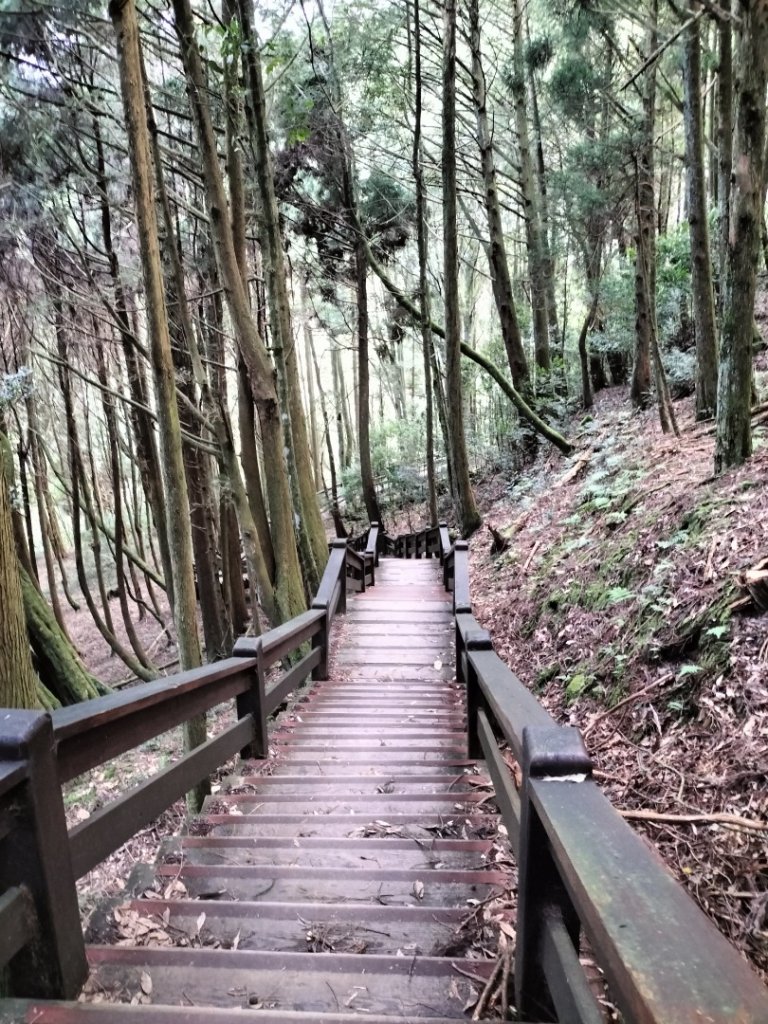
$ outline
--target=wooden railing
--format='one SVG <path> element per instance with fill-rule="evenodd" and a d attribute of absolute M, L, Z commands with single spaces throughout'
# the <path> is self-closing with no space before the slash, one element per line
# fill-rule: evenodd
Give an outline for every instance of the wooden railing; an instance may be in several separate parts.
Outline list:
<path fill-rule="evenodd" d="M 330 629 L 336 615 L 345 611 L 347 587 L 357 591 L 373 584 L 375 554 L 351 552 L 343 539 L 331 543 L 328 562 L 311 609 L 261 636 L 238 639 L 231 658 L 50 713 L 2 709 L 0 713 L 0 968 L 8 964 L 12 994 L 25 998 L 73 998 L 88 974 L 75 882 L 144 826 L 237 753 L 262 759 L 268 752 L 267 720 L 307 677 L 326 679 Z M 234 700 L 237 722 L 68 830 L 61 788 L 64 783 L 211 708 Z M 274 667 L 290 657 L 299 658 L 274 678 Z M 372 530 L 373 545 L 377 544 L 377 531 Z"/>
<path fill-rule="evenodd" d="M 756 975 L 671 875 L 653 849 L 630 828 L 593 781 L 591 762 L 578 729 L 559 725 L 493 650 L 492 638 L 473 617 L 470 598 L 467 542 L 450 543 L 444 524 L 419 534 L 387 540 L 389 551 L 411 557 L 432 548 L 437 533 L 446 589 L 452 591 L 455 617 L 457 678 L 466 684 L 468 715 L 468 756 L 485 759 L 499 808 L 518 862 L 518 904 L 514 983 L 515 1001 L 520 1018 L 574 1024 L 598 1024 L 606 1019 L 582 966 L 579 953 L 582 930 L 626 1024 L 767 1024 L 768 994 Z M 507 747 L 517 762 L 519 785 L 499 745 Z"/>

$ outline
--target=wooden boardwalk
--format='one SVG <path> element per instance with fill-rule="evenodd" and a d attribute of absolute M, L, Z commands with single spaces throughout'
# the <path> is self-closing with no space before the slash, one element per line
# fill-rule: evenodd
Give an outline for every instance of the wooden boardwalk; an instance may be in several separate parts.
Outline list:
<path fill-rule="evenodd" d="M 134 1005 L 128 1013 L 136 1022 L 240 1020 L 242 1007 L 257 1009 L 262 1024 L 280 1021 L 394 1020 L 445 1021 L 465 1018 L 464 1005 L 485 985 L 492 962 L 466 956 L 460 933 L 475 902 L 509 886 L 509 876 L 488 866 L 497 817 L 477 779 L 478 767 L 466 758 L 464 689 L 454 682 L 451 599 L 443 588 L 437 560 L 382 559 L 374 587 L 349 599 L 347 619 L 341 624 L 329 680 L 312 684 L 307 694 L 279 718 L 270 738 L 269 761 L 243 763 L 241 773 L 226 782 L 185 834 L 166 846 L 156 865 L 133 873 L 134 897 L 96 915 L 88 952 L 87 1006 L 41 1009 L 35 1021 L 114 1021 L 118 1003 Z"/>

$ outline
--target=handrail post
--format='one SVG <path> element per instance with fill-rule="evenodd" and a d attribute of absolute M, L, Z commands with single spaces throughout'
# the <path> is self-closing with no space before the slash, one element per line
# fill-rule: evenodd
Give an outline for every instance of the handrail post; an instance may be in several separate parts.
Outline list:
<path fill-rule="evenodd" d="M 471 605 L 469 593 L 468 557 L 469 543 L 465 540 L 457 540 L 454 545 L 453 583 L 454 605 L 454 614 L 471 613 Z"/>
<path fill-rule="evenodd" d="M 322 610 L 324 614 L 320 630 L 312 638 L 312 649 L 320 649 L 321 655 L 318 665 L 313 669 L 312 678 L 320 681 L 328 679 L 328 665 L 329 645 L 331 621 L 329 613 L 332 594 L 330 598 L 316 598 L 312 603 L 312 609 Z M 347 562 L 346 555 L 348 548 L 346 539 L 335 539 L 331 544 L 331 552 L 339 550 L 343 551 L 343 557 L 340 563 L 339 573 L 337 582 L 340 588 L 339 602 L 336 611 L 342 613 L 346 612 L 346 598 Z"/>
<path fill-rule="evenodd" d="M 531 780 L 563 780 L 566 776 L 576 784 L 591 777 L 592 765 L 578 728 L 553 726 L 549 727 L 526 727 L 523 731 L 523 745 L 518 895 L 517 940 L 515 959 L 515 997 L 518 1011 L 522 1018 L 528 1016 L 541 1021 L 557 1021 L 541 962 L 541 954 L 545 915 L 552 912 L 560 916 L 574 946 L 578 950 L 579 920 L 556 867 L 545 831 L 531 800 Z"/>
<path fill-rule="evenodd" d="M 263 664 L 263 651 L 261 637 L 244 637 L 237 639 L 232 652 L 233 656 L 256 659 L 256 663 L 248 692 L 236 696 L 236 707 L 238 719 L 242 719 L 250 715 L 253 722 L 253 737 L 249 745 L 241 750 L 240 755 L 242 759 L 264 759 L 268 757 L 268 736 L 267 717 L 265 712 L 266 702 L 266 682 Z"/>
<path fill-rule="evenodd" d="M 438 552 L 441 564 L 443 564 L 447 556 L 450 549 L 450 538 L 448 532 L 447 521 L 440 521 L 438 524 Z"/>
<path fill-rule="evenodd" d="M 20 787 L 11 809 L 12 828 L 2 840 L 3 850 L 0 889 L 4 891 L 13 886 L 23 887 L 32 895 L 37 918 L 37 936 L 13 958 L 10 973 L 15 995 L 32 998 L 71 999 L 77 996 L 88 974 L 87 965 L 63 802 L 56 763 L 55 742 L 50 714 L 40 712 L 16 710 L 4 712 L 0 748 L 0 761 L 26 762 L 27 777 Z"/>
<path fill-rule="evenodd" d="M 379 555 L 381 532 L 381 527 L 379 522 L 371 522 L 370 525 L 367 544 L 365 549 L 367 553 L 372 553 L 374 566 L 379 566 Z"/>
<path fill-rule="evenodd" d="M 482 759 L 483 753 L 478 731 L 478 712 L 482 706 L 482 698 L 478 677 L 471 660 L 471 651 L 493 651 L 493 645 L 490 633 L 486 630 L 481 629 L 468 631 L 462 643 L 460 630 L 457 623 L 456 634 L 457 679 L 465 682 L 467 713 L 467 749 L 469 759 Z M 462 653 L 466 658 L 466 673 L 464 673 L 462 663 Z"/>

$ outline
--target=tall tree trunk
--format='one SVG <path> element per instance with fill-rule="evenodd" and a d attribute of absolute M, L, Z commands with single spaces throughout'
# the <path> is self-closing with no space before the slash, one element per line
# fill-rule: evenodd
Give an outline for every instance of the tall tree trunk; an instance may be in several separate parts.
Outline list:
<path fill-rule="evenodd" d="M 419 294 L 421 317 L 421 334 L 424 375 L 427 487 L 430 524 L 436 527 L 438 519 L 434 448 L 434 407 L 432 390 L 432 354 L 433 342 L 430 324 L 431 318 L 428 271 L 427 209 L 423 170 L 422 121 L 423 97 L 422 92 L 421 19 L 420 0 L 414 0 L 414 21 L 413 32 L 415 65 L 414 96 L 415 106 L 414 135 L 412 154 L 412 164 L 416 193 L 416 209 L 419 273 Z"/>
<path fill-rule="evenodd" d="M 485 75 L 482 62 L 478 0 L 470 0 L 468 8 L 470 24 L 470 43 L 472 55 L 472 84 L 484 189 L 483 195 L 489 234 L 488 255 L 492 279 L 492 287 L 511 375 L 516 386 L 523 391 L 527 389 L 529 372 L 518 321 L 507 257 L 498 192 L 493 144 L 487 110 Z"/>
<path fill-rule="evenodd" d="M 728 20 L 718 22 L 717 30 L 718 36 L 717 125 L 717 240 L 718 276 L 719 285 L 718 298 L 718 311 L 722 314 L 724 300 L 730 217 L 731 178 L 733 161 L 733 81 L 732 22 Z M 731 0 L 720 0 L 723 10 L 730 15 Z"/>
<path fill-rule="evenodd" d="M 200 54 L 195 37 L 189 0 L 174 0 L 175 25 L 179 41 L 200 148 L 206 195 L 216 259 L 239 349 L 248 369 L 250 385 L 259 414 L 266 463 L 270 466 L 267 487 L 276 570 L 276 600 L 280 616 L 286 619 L 304 610 L 306 605 L 296 545 L 290 484 L 284 451 L 284 439 L 273 367 L 250 310 L 248 298 L 237 263 L 228 204 L 221 171 Z"/>
<path fill-rule="evenodd" d="M 442 160 L 446 364 L 447 399 L 457 515 L 462 535 L 467 537 L 478 528 L 481 522 L 471 485 L 465 439 L 461 374 L 461 326 L 459 302 L 456 161 L 456 0 L 443 0 L 443 35 L 442 80 L 443 87 L 442 122 L 443 131 Z"/>
<path fill-rule="evenodd" d="M 513 0 L 513 63 L 514 71 L 511 84 L 513 97 L 520 164 L 520 182 L 525 214 L 529 275 L 531 292 L 535 357 L 537 368 L 546 374 L 550 371 L 549 324 L 547 306 L 546 271 L 543 252 L 541 219 L 530 148 L 526 94 L 526 73 L 525 69 L 523 13 L 520 0 Z"/>
<path fill-rule="evenodd" d="M 367 283 L 367 264 L 361 242 L 357 241 L 355 248 L 356 303 L 357 311 L 358 393 L 358 439 L 362 493 L 369 522 L 381 522 L 382 518 L 377 499 L 372 467 L 370 447 L 370 384 L 369 333 Z"/>
<path fill-rule="evenodd" d="M 342 519 L 339 507 L 338 482 L 336 467 L 336 462 L 331 441 L 331 433 L 323 383 L 311 333 L 309 339 L 311 360 L 317 384 L 327 448 L 331 481 L 331 496 L 330 511 L 337 537 L 342 538 L 349 536 Z"/>
<path fill-rule="evenodd" d="M 59 626 L 66 635 L 66 629 L 58 591 L 55 569 L 55 558 L 51 527 L 47 509 L 46 494 L 48 488 L 46 466 L 40 444 L 40 428 L 37 410 L 37 392 L 33 390 L 25 399 L 31 452 L 34 475 L 34 484 L 38 516 L 51 608 Z"/>
<path fill-rule="evenodd" d="M 275 581 L 275 565 L 273 545 L 265 505 L 256 435 L 257 428 L 253 397 L 249 387 L 247 368 L 242 358 L 238 355 L 238 421 L 240 441 L 240 457 L 243 469 L 245 486 L 249 505 L 256 529 L 268 578 L 273 586 Z"/>
<path fill-rule="evenodd" d="M 292 327 L 284 250 L 275 191 L 267 125 L 266 105 L 260 56 L 256 37 L 251 24 L 249 0 L 240 0 L 239 11 L 244 44 L 243 57 L 248 99 L 250 104 L 257 180 L 260 199 L 260 212 L 268 264 L 266 275 L 270 300 L 273 348 L 279 375 L 284 376 L 284 388 L 287 400 L 283 412 L 288 430 L 286 440 L 289 458 L 289 469 L 295 477 L 294 500 L 300 549 L 303 553 L 306 581 L 310 593 L 314 593 L 328 557 L 327 542 L 312 477 L 312 464 L 307 433 L 306 419 L 302 403 L 298 363 Z"/>
<path fill-rule="evenodd" d="M 95 348 L 97 375 L 102 387 L 102 403 L 106 425 L 113 499 L 114 533 L 114 556 L 117 590 L 126 636 L 138 660 L 153 677 L 158 672 L 151 662 L 137 633 L 132 618 L 125 575 L 124 550 L 125 530 L 121 481 L 122 473 L 120 461 L 117 419 L 114 404 L 114 397 L 108 393 L 108 376 L 103 344 L 97 337 Z"/>
<path fill-rule="evenodd" d="M 550 349 L 556 348 L 559 332 L 557 301 L 555 291 L 555 275 L 552 251 L 554 237 L 550 238 L 551 224 L 549 208 L 546 164 L 544 156 L 543 135 L 539 109 L 536 79 L 532 65 L 528 66 L 528 79 L 530 92 L 532 121 L 535 135 L 536 171 L 540 204 L 543 270 L 545 281 L 550 341 Z"/>
<path fill-rule="evenodd" d="M 173 217 L 167 192 L 148 82 L 144 72 L 145 99 L 158 203 L 162 219 L 161 251 L 167 308 L 174 313 L 168 323 L 171 352 L 180 394 L 187 400 L 178 404 L 180 424 L 187 436 L 182 449 L 189 506 L 192 549 L 207 661 L 211 662 L 230 656 L 233 640 L 232 625 L 228 621 L 220 585 L 216 550 L 218 529 L 211 458 L 198 443 L 203 437 L 203 416 L 197 412 L 201 397 L 205 414 L 215 422 L 210 425 L 211 432 L 222 438 L 226 432 L 219 423 L 217 432 L 214 424 L 219 416 L 219 408 L 212 398 L 207 376 L 201 358 L 186 291 L 184 269 L 181 258 L 181 240 Z"/>
<path fill-rule="evenodd" d="M 93 126 L 96 149 L 96 180 L 99 196 L 102 241 L 107 258 L 114 295 L 114 311 L 125 360 L 129 389 L 132 398 L 131 413 L 138 457 L 142 468 L 142 480 L 152 514 L 169 601 L 173 608 L 174 597 L 170 550 L 165 515 L 159 454 L 152 422 L 146 411 L 149 405 L 144 367 L 139 354 L 136 336 L 131 326 L 125 289 L 122 279 L 118 257 L 113 244 L 112 227 L 104 150 L 99 118 L 94 117 Z"/>
<path fill-rule="evenodd" d="M 111 0 L 109 12 L 116 30 L 121 89 L 128 137 L 134 199 L 147 312 L 147 326 L 156 399 L 167 530 L 173 582 L 175 620 L 180 664 L 183 670 L 198 667 L 202 660 L 198 634 L 189 503 L 186 489 L 181 432 L 178 412 L 154 199 L 153 173 L 147 120 L 138 24 L 134 0 Z M 206 740 L 205 716 L 199 716 L 184 725 L 185 748 L 191 749 Z M 200 786 L 188 796 L 191 807 L 198 810 L 206 787 Z"/>
<path fill-rule="evenodd" d="M 743 462 L 752 453 L 751 416 L 753 323 L 762 216 L 766 135 L 766 86 L 768 78 L 768 18 L 763 0 L 738 0 L 735 6 L 741 21 L 738 40 L 735 122 L 732 184 L 718 384 L 715 469 L 718 473 Z"/>
<path fill-rule="evenodd" d="M 687 199 L 692 266 L 692 291 L 696 344 L 696 419 L 701 420 L 711 417 L 715 412 L 717 381 L 717 347 L 715 313 L 704 164 L 704 132 L 701 103 L 701 44 L 699 21 L 688 26 L 684 44 L 684 113 L 687 173 Z M 693 0 L 690 13 L 695 14 L 699 5 Z"/>
<path fill-rule="evenodd" d="M 635 268 L 635 302 L 636 306 L 635 355 L 630 395 L 634 406 L 646 409 L 651 403 L 651 342 L 656 316 L 656 224 L 654 162 L 654 146 L 656 87 L 656 65 L 654 61 L 646 71 L 643 93 L 643 111 L 638 150 L 635 161 L 637 244 Z M 658 39 L 657 24 L 658 0 L 650 0 L 650 22 L 646 39 L 646 54 L 651 55 L 656 50 Z"/>

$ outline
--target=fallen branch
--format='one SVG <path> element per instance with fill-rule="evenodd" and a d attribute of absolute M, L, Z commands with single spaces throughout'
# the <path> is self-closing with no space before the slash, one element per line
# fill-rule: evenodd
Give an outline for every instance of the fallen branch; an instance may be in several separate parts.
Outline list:
<path fill-rule="evenodd" d="M 586 466 L 590 460 L 593 454 L 593 449 L 591 449 L 580 456 L 566 473 L 554 483 L 552 490 L 559 489 L 576 478 Z"/>
<path fill-rule="evenodd" d="M 463 342 L 460 343 L 461 354 L 475 362 L 487 372 L 516 407 L 522 418 L 530 422 L 534 429 L 547 439 L 565 455 L 571 455 L 575 447 L 561 434 L 545 422 L 528 404 L 523 397 L 493 362 Z M 421 311 L 417 306 L 394 282 L 372 252 L 369 242 L 361 226 L 357 224 L 368 264 L 387 290 L 396 298 L 398 302 L 417 322 L 421 324 Z M 445 340 L 445 328 L 431 320 L 429 326 L 432 333 Z"/>
<path fill-rule="evenodd" d="M 619 809 L 619 813 L 626 819 L 676 824 L 695 823 L 713 823 L 722 824 L 727 826 L 747 829 L 755 831 L 768 832 L 768 821 L 758 821 L 723 812 L 711 813 L 697 813 L 681 814 L 658 812 L 647 810 L 629 810 Z"/>
<path fill-rule="evenodd" d="M 583 731 L 582 735 L 584 739 L 588 736 L 599 723 L 630 703 L 646 695 L 653 690 L 664 684 L 669 682 L 674 678 L 674 674 L 670 673 L 654 681 L 640 690 L 634 692 L 621 700 L 611 707 L 597 715 Z"/>
<path fill-rule="evenodd" d="M 472 1014 L 472 1020 L 476 1021 L 481 1019 L 495 989 L 499 976 L 502 972 L 506 956 L 506 952 L 500 955 L 497 960 L 491 975 L 485 985 Z"/>

